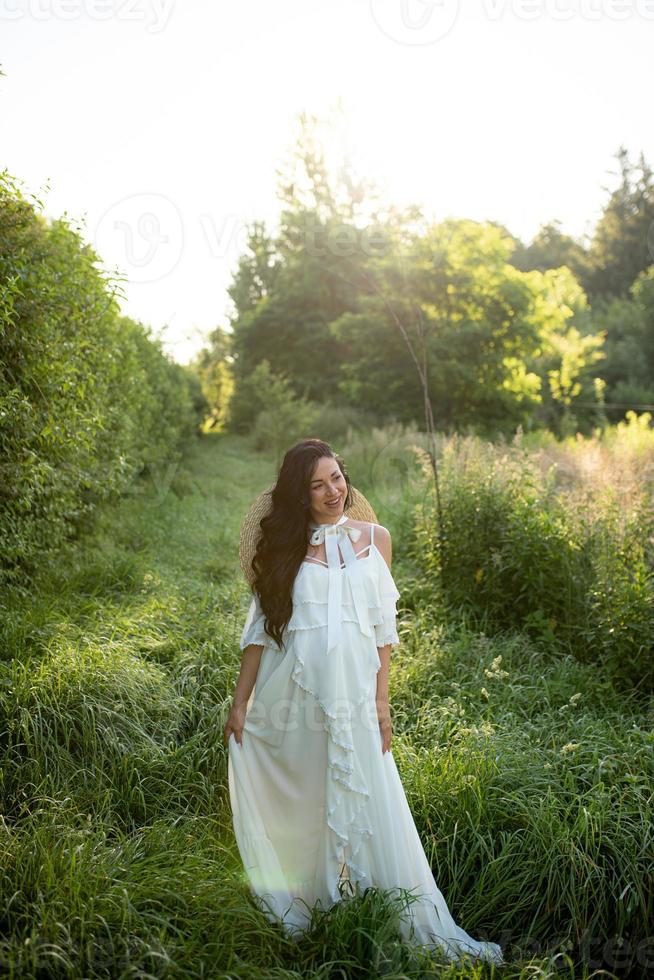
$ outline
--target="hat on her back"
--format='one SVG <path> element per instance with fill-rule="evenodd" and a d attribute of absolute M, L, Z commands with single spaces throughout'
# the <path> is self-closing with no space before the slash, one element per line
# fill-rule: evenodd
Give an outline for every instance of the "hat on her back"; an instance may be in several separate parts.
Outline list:
<path fill-rule="evenodd" d="M 252 567 L 252 563 L 261 531 L 260 522 L 270 511 L 272 507 L 272 486 L 259 495 L 248 511 L 241 527 L 240 535 L 239 556 L 241 567 L 248 583 L 252 586 L 254 579 L 254 571 Z M 373 523 L 378 523 L 374 510 L 361 491 L 350 485 L 350 495 L 353 503 L 344 509 L 345 515 L 350 518 Z"/>

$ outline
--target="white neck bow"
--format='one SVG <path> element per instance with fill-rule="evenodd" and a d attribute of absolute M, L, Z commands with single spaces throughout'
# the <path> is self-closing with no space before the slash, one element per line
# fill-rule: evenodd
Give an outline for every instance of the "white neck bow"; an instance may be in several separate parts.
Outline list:
<path fill-rule="evenodd" d="M 313 530 L 310 540 L 311 545 L 318 545 L 323 542 L 326 538 L 331 538 L 333 543 L 345 541 L 348 537 L 355 541 L 361 536 L 361 530 L 352 526 L 343 526 L 348 517 L 344 513 L 337 522 L 318 525 L 311 522 L 310 526 Z M 344 556 L 347 563 L 347 556 L 344 548 Z M 329 550 L 327 543 L 326 550 Z"/>
<path fill-rule="evenodd" d="M 369 619 L 367 601 L 357 557 L 352 545 L 352 541 L 357 541 L 361 535 L 361 529 L 350 526 L 344 526 L 347 517 L 344 513 L 337 522 L 318 525 L 311 522 L 312 534 L 309 541 L 313 545 L 320 545 L 324 540 L 328 570 L 328 629 L 327 654 L 338 643 L 341 633 L 341 614 L 342 582 L 339 547 L 343 554 L 345 569 L 349 575 L 355 607 L 362 632 L 366 635 L 372 635 Z"/>

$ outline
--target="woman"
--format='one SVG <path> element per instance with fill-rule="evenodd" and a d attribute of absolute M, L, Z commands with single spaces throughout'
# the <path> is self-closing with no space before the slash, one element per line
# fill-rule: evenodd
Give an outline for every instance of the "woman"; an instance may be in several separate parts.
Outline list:
<path fill-rule="evenodd" d="M 444 951 L 448 959 L 477 958 L 503 962 L 499 944 L 474 940 L 455 923 L 435 882 L 412 817 L 391 750 L 392 729 L 387 691 L 391 648 L 399 643 L 396 627 L 396 602 L 400 595 L 391 574 L 392 541 L 387 528 L 351 517 L 353 496 L 368 503 L 351 485 L 345 468 L 327 443 L 308 438 L 287 451 L 271 494 L 272 508 L 260 521 L 260 535 L 251 565 L 254 594 L 241 636 L 242 664 L 223 738 L 228 746 L 228 774 L 235 835 L 252 891 L 271 920 L 280 922 L 289 936 L 299 937 L 309 924 L 311 907 L 319 903 L 325 910 L 341 899 L 345 888 L 351 895 L 371 885 L 410 897 L 401 926 L 404 939 Z"/>

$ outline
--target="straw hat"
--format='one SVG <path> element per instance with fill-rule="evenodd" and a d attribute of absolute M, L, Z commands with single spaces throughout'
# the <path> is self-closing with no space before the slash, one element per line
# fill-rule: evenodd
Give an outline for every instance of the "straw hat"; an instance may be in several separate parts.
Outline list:
<path fill-rule="evenodd" d="M 248 583 L 252 586 L 254 579 L 254 571 L 252 567 L 252 561 L 261 532 L 260 523 L 261 519 L 269 513 L 272 506 L 271 493 L 273 488 L 271 487 L 259 495 L 247 513 L 241 527 L 240 535 L 239 556 L 241 567 Z M 361 491 L 350 485 L 351 506 L 344 509 L 346 516 L 355 520 L 365 521 L 377 524 L 377 517 L 372 507 Z"/>

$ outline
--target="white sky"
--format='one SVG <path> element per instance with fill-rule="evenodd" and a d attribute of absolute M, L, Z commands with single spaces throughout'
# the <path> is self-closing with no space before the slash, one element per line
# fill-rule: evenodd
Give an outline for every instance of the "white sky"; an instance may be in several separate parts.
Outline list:
<path fill-rule="evenodd" d="M 300 111 L 326 118 L 339 98 L 348 119 L 345 146 L 359 174 L 373 179 L 397 204 L 420 203 L 434 221 L 451 216 L 501 221 L 515 234 L 529 241 L 541 223 L 558 217 L 568 234 L 589 234 L 606 197 L 602 185 L 614 186 L 615 152 L 624 143 L 634 161 L 640 152 L 654 165 L 654 137 L 651 108 L 654 59 L 654 0 L 415 0 L 213 0 L 0 0 L 1 65 L 6 77 L 0 77 L 0 163 L 43 200 L 49 217 L 66 215 L 98 251 L 106 268 L 125 275 L 123 312 L 150 325 L 177 361 L 186 362 L 202 345 L 204 335 L 225 320 L 230 306 L 226 290 L 243 244 L 246 222 L 262 218 L 272 230 L 280 211 L 275 174 L 293 146 Z"/>

